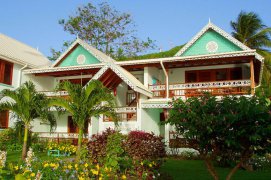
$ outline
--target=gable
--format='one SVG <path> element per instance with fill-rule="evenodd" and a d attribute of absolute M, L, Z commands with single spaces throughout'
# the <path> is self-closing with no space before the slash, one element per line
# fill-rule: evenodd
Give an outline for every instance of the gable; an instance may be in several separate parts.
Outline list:
<path fill-rule="evenodd" d="M 221 53 L 232 52 L 241 51 L 242 49 L 215 31 L 211 29 L 209 29 L 203 34 L 187 49 L 180 55 L 183 56 L 192 56 L 201 55 L 214 54 Z"/>
<path fill-rule="evenodd" d="M 60 67 L 75 66 L 85 65 L 94 64 L 100 63 L 100 61 L 87 50 L 82 46 L 80 45 L 78 45 L 74 50 L 65 57 L 62 60 L 59 64 L 58 66 Z"/>

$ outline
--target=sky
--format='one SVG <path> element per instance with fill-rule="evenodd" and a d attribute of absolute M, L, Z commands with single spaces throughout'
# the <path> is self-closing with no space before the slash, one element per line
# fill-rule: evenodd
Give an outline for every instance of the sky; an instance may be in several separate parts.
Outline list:
<path fill-rule="evenodd" d="M 101 2 L 107 2 L 119 11 L 130 13 L 136 25 L 137 36 L 142 39 L 150 38 L 156 41 L 157 47 L 156 51 L 163 50 L 167 50 L 175 46 L 183 44 L 188 41 L 207 24 L 210 18 L 211 22 L 215 24 L 227 32 L 231 33 L 230 21 L 235 20 L 240 12 L 244 11 L 248 12 L 252 11 L 258 14 L 266 25 L 271 27 L 271 0 L 179 0 L 93 0 L 89 1 L 85 0 L 0 0 L 0 33 L 2 33 L 38 49 L 46 56 L 50 55 L 50 48 L 61 49 L 63 42 L 67 40 L 72 40 L 77 38 L 64 31 L 62 26 L 57 23 L 61 19 L 66 19 L 70 16 L 75 14 L 77 7 L 82 6 L 90 2 L 96 5 Z"/>

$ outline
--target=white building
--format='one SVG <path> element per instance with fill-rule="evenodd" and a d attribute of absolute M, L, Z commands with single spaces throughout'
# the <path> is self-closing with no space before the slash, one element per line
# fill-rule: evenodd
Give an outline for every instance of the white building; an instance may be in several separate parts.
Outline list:
<path fill-rule="evenodd" d="M 169 132 L 174 129 L 168 125 L 161 125 L 161 122 L 165 120 L 166 113 L 172 98 L 188 98 L 192 96 L 200 96 L 205 92 L 209 92 L 214 95 L 219 96 L 235 94 L 236 95 L 249 95 L 253 94 L 256 87 L 260 85 L 263 63 L 263 58 L 254 51 L 232 37 L 227 33 L 212 23 L 208 23 L 203 29 L 174 56 L 165 58 L 137 60 L 123 61 L 116 61 L 78 38 L 59 58 L 56 62 L 48 66 L 48 60 L 35 50 L 14 40 L 6 41 L 9 47 L 6 51 L 12 49 L 12 54 L 16 54 L 16 57 L 8 59 L 1 55 L 6 52 L 2 50 L 2 40 L 0 42 L 0 58 L 14 64 L 13 68 L 12 85 L 0 84 L 0 88 L 16 88 L 20 83 L 31 79 L 36 85 L 37 89 L 47 94 L 47 96 L 57 96 L 58 94 L 54 92 L 56 85 L 63 80 L 68 80 L 74 83 L 81 83 L 84 85 L 91 79 L 98 79 L 115 94 L 118 107 L 116 110 L 120 119 L 120 129 L 125 133 L 134 130 L 142 130 L 164 136 L 167 141 L 169 138 Z M 77 131 L 72 122 L 72 118 L 68 113 L 58 117 L 56 132 L 53 134 L 49 134 L 49 126 L 38 121 L 34 122 L 32 131 L 36 132 L 42 132 L 41 136 L 68 138 L 77 137 Z M 88 135 L 94 134 L 102 131 L 109 127 L 114 127 L 114 123 L 105 117 L 101 116 L 100 118 L 92 118 L 88 126 Z M 23 53 L 25 48 L 31 50 L 30 54 Z M 3 117 L 2 112 L 1 117 L 1 122 L 4 122 Z M 9 39 L 3 35 L 4 39 Z M 16 58 L 20 60 L 12 60 Z M 22 77 L 20 75 L 23 70 Z"/>

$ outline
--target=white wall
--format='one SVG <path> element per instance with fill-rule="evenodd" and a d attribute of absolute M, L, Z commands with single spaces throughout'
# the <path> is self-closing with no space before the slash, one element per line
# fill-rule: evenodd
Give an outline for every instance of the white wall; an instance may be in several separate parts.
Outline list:
<path fill-rule="evenodd" d="M 31 81 L 35 84 L 37 90 L 40 91 L 53 91 L 55 87 L 56 83 L 56 81 L 54 77 L 46 76 L 45 77 L 41 76 L 36 76 L 28 74 L 23 74 L 22 83 L 23 83 L 30 80 Z"/>
<path fill-rule="evenodd" d="M 122 83 L 121 82 L 117 88 L 117 94 L 116 96 L 117 106 L 120 107 L 126 106 L 126 94 L 128 89 L 127 85 L 123 82 Z"/>
<path fill-rule="evenodd" d="M 160 129 L 160 114 L 162 111 L 162 109 L 142 109 L 141 114 L 141 130 L 148 132 L 152 132 L 157 135 L 159 135 L 161 134 Z"/>
<path fill-rule="evenodd" d="M 59 116 L 58 116 L 57 112 L 54 112 L 54 114 L 56 118 L 57 124 L 57 128 L 56 126 L 55 132 L 67 132 L 68 130 L 68 118 L 69 114 L 67 113 L 63 114 Z M 32 127 L 32 131 L 35 132 L 50 132 L 50 127 L 47 123 L 43 123 L 41 120 L 37 119 L 33 121 L 31 125 Z"/>

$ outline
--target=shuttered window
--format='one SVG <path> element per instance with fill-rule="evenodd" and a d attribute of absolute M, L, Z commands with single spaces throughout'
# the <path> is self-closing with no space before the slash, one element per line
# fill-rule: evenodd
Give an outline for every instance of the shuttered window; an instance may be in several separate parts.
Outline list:
<path fill-rule="evenodd" d="M 7 85 L 11 85 L 12 83 L 13 66 L 13 64 L 9 62 L 2 60 L 0 60 L 0 83 L 7 84 Z"/>
<path fill-rule="evenodd" d="M 9 115 L 8 111 L 1 111 L 0 114 L 0 129 L 3 129 L 8 128 L 8 123 Z"/>

